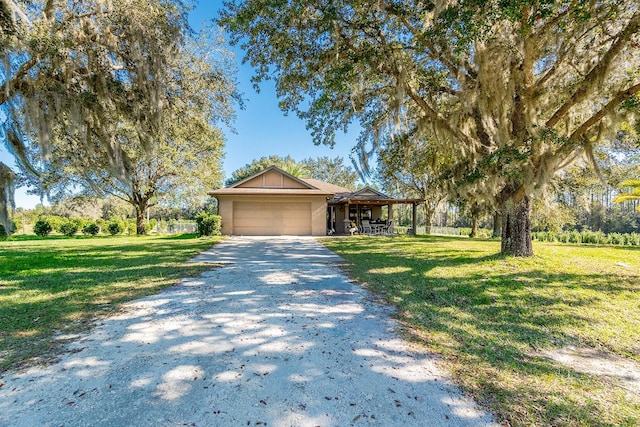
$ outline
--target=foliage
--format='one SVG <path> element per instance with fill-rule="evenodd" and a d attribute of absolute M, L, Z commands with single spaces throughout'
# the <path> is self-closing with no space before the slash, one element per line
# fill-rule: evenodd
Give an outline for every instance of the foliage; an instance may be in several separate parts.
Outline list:
<path fill-rule="evenodd" d="M 199 237 L 200 236 L 212 236 L 221 234 L 221 224 L 222 218 L 218 215 L 211 214 L 206 212 L 202 212 L 195 217 Z"/>
<path fill-rule="evenodd" d="M 601 231 L 592 231 L 588 230 L 578 231 L 574 230 L 564 232 L 542 231 L 532 233 L 533 239 L 542 242 L 553 242 L 581 244 L 616 245 L 640 246 L 640 233 L 619 233 L 615 232 L 607 234 Z"/>
<path fill-rule="evenodd" d="M 241 44 L 247 53 L 245 59 L 256 68 L 255 83 L 274 78 L 284 112 L 294 111 L 306 121 L 316 143 L 333 144 L 335 133 L 357 120 L 363 130 L 361 144 L 378 143 L 382 134 L 402 135 L 415 130 L 425 135 L 433 135 L 438 147 L 452 149 L 455 162 L 447 176 L 452 188 L 499 202 L 504 221 L 502 253 L 516 255 L 531 255 L 530 200 L 560 170 L 585 153 L 592 158 L 593 147 L 605 139 L 614 137 L 623 120 L 633 121 L 636 107 L 628 107 L 640 91 L 640 57 L 637 53 L 640 11 L 627 0 L 604 2 L 482 2 L 467 0 L 437 4 L 430 2 L 363 2 L 339 1 L 320 3 L 307 0 L 292 0 L 284 7 L 278 2 L 247 0 L 226 3 L 219 22 L 232 33 L 232 42 Z M 361 149 L 364 158 L 371 150 Z"/>
<path fill-rule="evenodd" d="M 291 156 L 283 157 L 275 155 L 265 156 L 251 162 L 233 172 L 229 178 L 225 181 L 225 186 L 230 186 L 263 170 L 271 166 L 275 166 L 294 176 L 302 178 L 306 176 L 309 172 L 303 164 L 294 160 Z"/>
<path fill-rule="evenodd" d="M 620 183 L 620 187 L 632 188 L 629 192 L 623 193 L 619 193 L 613 201 L 617 203 L 620 203 L 628 201 L 640 201 L 640 180 L 628 180 Z M 640 213 L 640 204 L 638 204 L 637 209 Z"/>
<path fill-rule="evenodd" d="M 36 221 L 34 225 L 33 230 L 35 234 L 41 237 L 45 237 L 49 235 L 53 229 L 53 228 L 48 219 L 44 218 L 41 218 Z"/>
<path fill-rule="evenodd" d="M 107 228 L 108 232 L 112 235 L 122 234 L 125 230 L 125 225 L 123 221 L 119 219 L 113 219 L 107 224 Z"/>
<path fill-rule="evenodd" d="M 75 235 L 78 231 L 79 229 L 79 225 L 77 222 L 73 221 L 66 221 L 65 223 L 60 226 L 60 232 L 66 236 L 71 236 Z"/>
<path fill-rule="evenodd" d="M 83 142 L 77 135 L 69 135 L 55 129 L 51 143 L 51 158 L 41 179 L 31 179 L 32 186 L 39 186 L 43 180 L 47 186 L 53 183 L 65 183 L 66 188 L 82 188 L 86 195 L 101 197 L 107 195 L 126 201 L 135 211 L 137 234 L 146 233 L 145 215 L 147 209 L 166 199 L 165 203 L 203 204 L 206 197 L 206 191 L 220 186 L 224 138 L 221 130 L 213 125 L 220 120 L 230 125 L 233 118 L 233 105 L 238 98 L 228 53 L 221 50 L 223 39 L 206 31 L 196 39 L 189 39 L 165 65 L 165 77 L 161 89 L 163 96 L 170 100 L 158 115 L 159 130 L 150 138 L 140 132 L 128 116 L 109 116 L 113 124 L 112 135 L 121 145 L 120 157 L 125 166 L 124 171 L 114 169 L 110 151 L 105 146 L 79 158 L 77 153 L 82 152 Z"/>
<path fill-rule="evenodd" d="M 309 172 L 308 177 L 339 186 L 354 191 L 356 190 L 358 181 L 358 174 L 351 166 L 345 165 L 343 157 L 330 158 L 325 156 L 324 157 L 312 158 L 310 157 L 302 160 L 301 162 Z"/>
<path fill-rule="evenodd" d="M 6 240 L 9 234 L 5 229 L 4 225 L 0 224 L 0 240 Z"/>
<path fill-rule="evenodd" d="M 100 232 L 100 228 L 98 224 L 95 222 L 88 222 L 83 226 L 82 230 L 83 234 L 95 236 Z"/>
<path fill-rule="evenodd" d="M 232 172 L 231 176 L 225 181 L 225 186 L 230 186 L 259 172 L 271 166 L 275 166 L 294 176 L 301 178 L 312 178 L 352 190 L 355 190 L 358 179 L 358 175 L 352 167 L 344 164 L 344 159 L 338 156 L 332 159 L 328 157 L 308 158 L 298 161 L 294 160 L 291 156 L 283 157 L 275 155 L 265 156 L 259 159 L 255 159 L 250 163 Z"/>
<path fill-rule="evenodd" d="M 74 154 L 74 158 L 88 166 L 95 154 L 107 155 L 111 169 L 126 175 L 128 164 L 123 156 L 122 143 L 116 136 L 119 119 L 126 117 L 140 138 L 146 141 L 154 138 L 161 130 L 160 116 L 171 101 L 164 88 L 169 76 L 170 65 L 188 32 L 186 4 L 179 0 L 132 1 L 128 0 L 95 0 L 67 2 L 43 0 L 14 0 L 3 3 L 3 24 L 0 33 L 0 60 L 3 65 L 0 75 L 0 106 L 3 119 L 0 128 L 0 136 L 15 155 L 23 172 L 31 176 L 54 171 L 59 165 L 43 164 L 55 159 L 52 145 L 55 139 L 68 141 L 66 149 Z"/>
<path fill-rule="evenodd" d="M 496 414 L 498 423 L 513 426 L 634 426 L 640 421 L 640 397 L 617 382 L 617 377 L 583 373 L 572 367 L 560 364 L 545 356 L 548 351 L 585 347 L 606 357 L 617 356 L 639 363 L 640 321 L 637 296 L 640 291 L 640 258 L 637 247 L 603 247 L 563 245 L 535 242 L 536 258 L 499 257 L 500 243 L 493 241 L 437 236 L 373 238 L 367 236 L 347 239 L 327 239 L 322 242 L 346 260 L 350 276 L 394 306 L 406 335 L 430 351 L 437 353 L 462 387 Z"/>
<path fill-rule="evenodd" d="M 378 172 L 387 187 L 391 187 L 405 197 L 410 198 L 418 198 L 424 201 L 423 207 L 425 211 L 425 224 L 429 234 L 435 213 L 440 205 L 447 195 L 446 184 L 441 177 L 445 169 L 451 165 L 452 161 L 438 146 L 432 139 L 416 136 L 414 131 L 404 135 L 390 138 L 378 150 L 379 159 Z"/>
<path fill-rule="evenodd" d="M 31 240 L 14 239 L 0 244 L 0 318 L 3 322 L 0 337 L 0 371 L 20 367 L 34 358 L 46 359 L 57 352 L 60 341 L 54 338 L 55 332 L 78 333 L 91 327 L 94 320 L 106 314 L 117 313 L 121 303 L 159 292 L 163 288 L 173 285 L 183 277 L 196 277 L 211 266 L 185 261 L 216 243 L 216 239 L 196 239 L 194 235 L 188 236 L 183 235 L 176 238 L 158 237 L 129 238 L 125 237 L 85 239 Z"/>

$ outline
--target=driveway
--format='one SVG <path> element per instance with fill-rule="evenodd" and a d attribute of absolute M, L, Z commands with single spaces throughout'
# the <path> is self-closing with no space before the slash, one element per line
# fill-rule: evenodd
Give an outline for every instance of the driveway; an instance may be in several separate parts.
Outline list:
<path fill-rule="evenodd" d="M 198 278 L 185 279 L 162 293 L 127 304 L 122 313 L 99 323 L 91 332 L 76 339 L 56 364 L 7 374 L 0 379 L 0 426 L 274 426 L 494 426 L 494 421 L 452 385 L 430 356 L 412 351 L 398 336 L 390 308 L 373 301 L 367 291 L 349 281 L 336 266 L 342 259 L 311 238 L 252 238 L 232 237 L 196 258 L 220 264 Z"/>

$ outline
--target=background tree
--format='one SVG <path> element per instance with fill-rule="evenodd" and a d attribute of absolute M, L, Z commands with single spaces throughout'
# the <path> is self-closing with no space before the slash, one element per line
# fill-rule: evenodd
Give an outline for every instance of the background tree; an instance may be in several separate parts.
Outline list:
<path fill-rule="evenodd" d="M 122 169 L 114 167 L 112 152 L 96 139 L 87 140 L 94 146 L 90 152 L 83 152 L 83 145 L 88 142 L 78 133 L 68 133 L 66 123 L 54 128 L 50 160 L 43 157 L 37 160 L 46 165 L 38 180 L 33 179 L 32 184 L 37 187 L 42 180 L 47 188 L 63 182 L 65 188 L 73 190 L 75 185 L 83 188 L 85 194 L 100 196 L 110 195 L 122 199 L 131 205 L 135 213 L 137 234 L 145 234 L 145 214 L 147 209 L 163 197 L 179 194 L 181 198 L 199 198 L 203 204 L 207 190 L 218 187 L 222 181 L 221 164 L 224 139 L 220 130 L 213 126 L 216 121 L 223 120 L 229 123 L 233 117 L 233 104 L 238 99 L 229 60 L 218 50 L 221 40 L 204 33 L 202 40 L 190 40 L 167 61 L 162 96 L 169 101 L 159 114 L 159 127 L 153 138 L 141 134 L 129 115 L 118 115 L 106 117 L 113 125 L 113 137 L 120 149 L 117 164 L 122 164 Z"/>
<path fill-rule="evenodd" d="M 640 201 L 640 180 L 628 180 L 620 183 L 620 188 L 629 188 L 631 191 L 621 193 L 616 196 L 613 201 L 616 203 L 621 203 L 629 201 Z M 636 208 L 640 213 L 640 203 Z"/>
<path fill-rule="evenodd" d="M 531 234 L 531 199 L 556 173 L 616 131 L 616 124 L 633 110 L 640 87 L 638 40 L 640 10 L 627 0 L 604 2 L 573 1 L 541 2 L 461 0 L 456 2 L 338 1 L 319 3 L 308 0 L 292 0 L 286 6 L 260 0 L 229 2 L 219 21 L 232 33 L 234 42 L 241 43 L 247 52 L 246 60 L 257 68 L 255 83 L 274 77 L 284 111 L 294 111 L 307 121 L 315 142 L 332 144 L 336 131 L 357 120 L 369 134 L 401 133 L 414 127 L 434 133 L 439 144 L 455 144 L 458 164 L 451 169 L 450 179 L 459 187 L 470 187 L 472 192 L 499 198 L 503 215 L 502 253 L 520 256 L 532 255 Z"/>
<path fill-rule="evenodd" d="M 309 172 L 309 177 L 325 182 L 329 183 L 355 191 L 358 184 L 358 174 L 350 165 L 346 165 L 344 158 L 338 156 L 333 158 L 325 157 L 310 158 L 303 159 L 301 163 L 305 165 Z"/>
<path fill-rule="evenodd" d="M 261 157 L 262 158 L 254 160 L 250 163 L 232 172 L 231 176 L 225 181 L 225 185 L 229 186 L 235 183 L 253 175 L 271 166 L 275 166 L 294 176 L 301 178 L 312 178 L 331 183 L 351 189 L 355 188 L 357 180 L 357 174 L 351 167 L 344 164 L 344 158 L 338 157 L 332 159 L 328 157 L 308 158 L 301 161 L 296 161 L 290 156 L 282 157 L 275 155 Z"/>
<path fill-rule="evenodd" d="M 415 137 L 411 134 L 407 134 L 390 138 L 378 151 L 378 169 L 379 175 L 391 188 L 395 188 L 403 197 L 424 199 L 423 208 L 424 206 L 426 234 L 430 234 L 436 211 L 440 205 L 447 197 L 447 191 L 444 183 L 440 176 L 445 168 L 453 161 L 442 153 L 438 153 L 438 148 L 432 140 L 420 137 L 410 143 L 406 140 Z"/>
<path fill-rule="evenodd" d="M 0 71 L 0 107 L 1 111 L 0 136 L 17 158 L 24 172 L 36 173 L 29 163 L 28 143 L 38 148 L 40 158 L 50 159 L 55 128 L 77 142 L 77 154 L 98 152 L 107 154 L 112 168 L 126 174 L 120 142 L 115 137 L 117 124 L 112 118 L 125 116 L 145 147 L 160 129 L 160 116 L 168 101 L 164 90 L 169 62 L 182 44 L 187 30 L 186 7 L 181 0 L 97 0 L 65 2 L 46 0 L 1 0 L 0 5 L 0 59 L 3 65 Z M 0 184 L 6 193 L 10 187 L 4 179 Z"/>
<path fill-rule="evenodd" d="M 308 173 L 307 169 L 300 163 L 296 161 L 290 156 L 282 157 L 275 155 L 264 156 L 259 159 L 255 159 L 250 163 L 232 172 L 231 176 L 225 181 L 225 185 L 229 186 L 235 183 L 253 175 L 271 166 L 275 166 L 296 177 L 301 177 Z"/>

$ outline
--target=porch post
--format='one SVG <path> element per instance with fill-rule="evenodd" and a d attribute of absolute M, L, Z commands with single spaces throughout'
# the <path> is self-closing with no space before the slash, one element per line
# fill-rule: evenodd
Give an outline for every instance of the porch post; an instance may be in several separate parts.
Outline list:
<path fill-rule="evenodd" d="M 412 203 L 412 234 L 415 235 L 417 234 L 416 226 L 417 226 L 416 220 L 417 212 L 417 205 L 414 201 L 414 203 Z"/>

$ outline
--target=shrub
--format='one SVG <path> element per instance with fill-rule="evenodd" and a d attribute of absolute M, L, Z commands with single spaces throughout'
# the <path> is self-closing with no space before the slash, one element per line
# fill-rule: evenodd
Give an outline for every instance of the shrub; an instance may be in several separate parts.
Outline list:
<path fill-rule="evenodd" d="M 640 233 L 630 233 L 628 236 L 627 240 L 629 245 L 638 246 L 640 246 Z"/>
<path fill-rule="evenodd" d="M 46 217 L 47 222 L 49 223 L 52 228 L 52 231 L 56 231 L 62 233 L 61 228 L 62 226 L 68 222 L 68 219 L 60 216 L 54 215 L 50 215 Z"/>
<path fill-rule="evenodd" d="M 211 214 L 204 212 L 202 212 L 196 216 L 195 221 L 196 219 L 197 229 L 198 235 L 202 236 L 221 235 L 221 217 L 218 215 Z"/>
<path fill-rule="evenodd" d="M 5 229 L 4 225 L 0 224 L 0 240 L 6 240 L 8 236 L 8 234 Z"/>
<path fill-rule="evenodd" d="M 96 235 L 100 232 L 100 227 L 94 222 L 90 222 L 85 225 L 82 229 L 83 234 L 95 236 Z"/>
<path fill-rule="evenodd" d="M 72 236 L 77 233 L 77 232 L 79 228 L 76 222 L 74 221 L 67 221 L 67 222 L 61 225 L 60 228 L 60 232 L 66 236 Z"/>
<path fill-rule="evenodd" d="M 33 230 L 35 234 L 41 237 L 45 237 L 49 235 L 52 231 L 52 227 L 49 221 L 45 218 L 41 218 L 36 221 L 34 225 Z"/>
<path fill-rule="evenodd" d="M 607 236 L 601 231 L 593 231 L 585 230 L 581 232 L 582 243 L 593 244 L 606 244 L 607 240 Z"/>
<path fill-rule="evenodd" d="M 107 226 L 107 229 L 110 234 L 113 235 L 121 234 L 124 230 L 124 225 L 122 221 L 118 219 L 109 222 Z"/>
<path fill-rule="evenodd" d="M 610 233 L 609 236 L 609 243 L 613 245 L 624 245 L 625 243 L 625 236 L 619 233 Z"/>
<path fill-rule="evenodd" d="M 125 220 L 125 223 L 126 233 L 130 235 L 132 234 L 136 234 L 137 232 L 137 223 L 135 219 L 130 218 Z"/>

